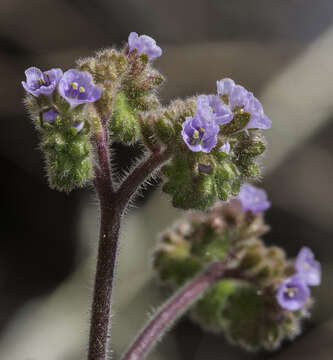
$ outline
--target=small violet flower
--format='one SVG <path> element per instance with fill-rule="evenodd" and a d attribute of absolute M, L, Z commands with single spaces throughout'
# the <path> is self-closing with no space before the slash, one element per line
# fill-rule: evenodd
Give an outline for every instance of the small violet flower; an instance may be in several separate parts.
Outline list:
<path fill-rule="evenodd" d="M 134 50 L 136 48 L 139 54 L 144 53 L 148 55 L 150 61 L 154 60 L 162 55 L 162 50 L 158 45 L 157 47 L 156 41 L 152 38 L 146 35 L 142 35 L 140 36 L 135 32 L 131 32 L 128 39 L 129 51 L 130 52 Z"/>
<path fill-rule="evenodd" d="M 69 103 L 72 108 L 84 103 L 97 101 L 100 97 L 102 92 L 101 88 L 94 84 L 92 76 L 87 72 L 81 72 L 75 69 L 71 69 L 65 72 L 59 83 L 59 92 L 62 97 Z"/>
<path fill-rule="evenodd" d="M 263 108 L 260 102 L 251 92 L 247 91 L 244 87 L 240 85 L 236 85 L 232 79 L 227 78 L 217 81 L 217 91 L 220 96 L 225 104 L 230 106 L 232 111 L 235 113 L 239 113 L 246 112 L 250 114 L 250 120 L 244 129 L 251 129 L 255 128 L 262 129 L 266 129 L 270 128 L 271 124 L 270 120 L 264 113 Z"/>
<path fill-rule="evenodd" d="M 195 152 L 201 151 L 207 153 L 209 153 L 214 146 L 216 145 L 217 141 L 217 135 L 219 131 L 219 126 L 215 123 L 213 113 L 207 108 L 205 112 L 202 108 L 202 111 L 198 112 L 192 117 L 187 117 L 182 126 L 182 136 L 189 149 Z"/>
<path fill-rule="evenodd" d="M 59 114 L 54 110 L 52 109 L 49 110 L 43 113 L 42 118 L 45 123 L 49 123 L 50 124 L 54 123 L 54 121 Z"/>
<path fill-rule="evenodd" d="M 315 260 L 313 252 L 307 247 L 303 247 L 297 256 L 295 263 L 295 268 L 298 274 L 304 281 L 307 285 L 312 286 L 318 286 L 321 282 L 321 266 L 319 262 Z"/>
<path fill-rule="evenodd" d="M 304 281 L 302 277 L 297 274 L 288 278 L 281 283 L 278 289 L 276 294 L 276 298 L 281 307 L 288 310 L 292 311 L 296 311 L 304 308 L 305 304 L 310 297 L 310 291 L 308 287 Z"/>
<path fill-rule="evenodd" d="M 249 184 L 244 184 L 241 188 L 238 197 L 241 203 L 244 210 L 248 210 L 255 214 L 262 212 L 266 210 L 270 207 L 271 203 L 267 198 L 267 193 L 262 189 L 256 187 Z"/>
<path fill-rule="evenodd" d="M 58 68 L 53 69 L 43 72 L 39 69 L 35 67 L 29 67 L 25 72 L 26 77 L 26 81 L 22 81 L 22 85 L 26 91 L 32 94 L 33 96 L 38 97 L 41 95 L 50 96 L 56 88 L 63 74 L 62 70 Z"/>
<path fill-rule="evenodd" d="M 199 115 L 203 111 L 207 111 L 207 107 L 213 114 L 217 124 L 222 125 L 227 123 L 231 121 L 233 117 L 233 114 L 229 107 L 223 104 L 222 100 L 218 96 L 214 95 L 200 95 L 197 99 L 196 104 Z"/>
<path fill-rule="evenodd" d="M 224 152 L 228 154 L 230 152 L 231 146 L 230 148 L 230 144 L 227 140 L 219 149 L 219 151 L 220 151 Z"/>

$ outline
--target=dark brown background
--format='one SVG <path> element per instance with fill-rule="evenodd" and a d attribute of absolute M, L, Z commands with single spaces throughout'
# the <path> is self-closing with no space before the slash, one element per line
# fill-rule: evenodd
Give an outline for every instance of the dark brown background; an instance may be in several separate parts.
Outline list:
<path fill-rule="evenodd" d="M 207 0 L 178 1 L 134 0 L 111 1 L 101 0 L 0 0 L 0 127 L 1 192 L 0 209 L 0 329 L 4 345 L 0 356 L 21 356 L 5 360 L 39 359 L 36 343 L 22 345 L 23 354 L 12 352 L 11 347 L 20 348 L 22 340 L 38 328 L 38 321 L 25 330 L 20 314 L 33 301 L 47 300 L 63 284 L 74 281 L 72 277 L 91 255 L 95 244 L 85 245 L 84 234 L 95 233 L 96 224 L 82 223 L 82 215 L 87 207 L 96 216 L 95 200 L 90 190 L 73 192 L 69 196 L 49 190 L 46 182 L 41 154 L 38 150 L 38 140 L 22 104 L 23 90 L 20 84 L 26 68 L 33 65 L 45 69 L 55 66 L 65 69 L 72 67 L 76 58 L 90 55 L 92 51 L 105 47 L 124 44 L 130 31 L 151 35 L 162 47 L 165 53 L 156 63 L 168 80 L 161 93 L 164 103 L 175 97 L 214 91 L 216 80 L 229 75 L 255 92 L 264 103 L 267 114 L 272 118 L 273 126 L 269 135 L 270 153 L 266 159 L 267 173 L 264 184 L 274 204 L 267 217 L 273 229 L 266 239 L 284 246 L 292 257 L 304 243 L 312 248 L 324 265 L 324 282 L 319 292 L 314 318 L 307 325 L 306 340 L 283 348 L 278 354 L 264 355 L 264 358 L 297 356 L 310 360 L 309 343 L 314 346 L 321 359 L 331 358 L 333 345 L 324 339 L 331 337 L 332 266 L 332 235 L 333 125 L 332 121 L 333 5 L 332 0 L 291 0 L 287 1 L 267 0 Z M 177 326 L 175 345 L 179 359 L 208 359 L 221 358 L 223 353 L 230 356 L 253 358 L 257 355 L 246 355 L 225 344 L 220 338 L 206 335 L 186 321 Z M 123 149 L 117 145 L 119 168 L 127 167 L 138 148 Z M 84 351 L 73 346 L 61 359 L 76 360 Z M 45 338 L 52 337 L 54 346 L 48 345 L 49 359 L 60 359 L 51 355 L 57 347 L 68 346 L 58 342 L 56 333 Z M 156 219 L 165 217 L 169 204 L 151 211 Z M 139 216 L 133 226 L 142 226 Z M 87 279 L 80 283 L 81 289 L 89 283 Z M 146 207 L 142 198 L 137 205 Z M 61 313 L 61 304 L 53 304 Z M 135 219 L 139 211 L 134 211 L 131 216 Z M 133 313 L 142 311 L 131 307 Z M 146 262 L 149 255 L 142 255 Z M 145 271 L 150 272 L 148 262 Z M 145 221 L 153 220 L 148 216 Z"/>

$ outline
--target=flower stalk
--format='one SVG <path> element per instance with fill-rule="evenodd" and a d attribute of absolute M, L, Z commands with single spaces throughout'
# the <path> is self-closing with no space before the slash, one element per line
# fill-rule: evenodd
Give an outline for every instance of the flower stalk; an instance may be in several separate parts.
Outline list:
<path fill-rule="evenodd" d="M 144 160 L 139 163 L 123 182 L 117 190 L 114 189 L 112 178 L 109 152 L 108 131 L 106 126 L 102 126 L 92 137 L 95 149 L 97 159 L 94 167 L 95 175 L 95 186 L 100 202 L 100 226 L 99 245 L 93 298 L 90 334 L 88 356 L 88 360 L 105 360 L 107 356 L 110 333 L 110 326 L 112 299 L 112 293 L 118 243 L 119 233 L 122 216 L 128 205 L 130 200 L 142 183 L 156 171 L 171 155 L 168 149 L 161 150 L 159 149 Z"/>
<path fill-rule="evenodd" d="M 148 323 L 142 330 L 126 352 L 121 358 L 121 360 L 141 360 L 151 351 L 156 343 L 160 339 L 179 317 L 185 313 L 193 303 L 199 299 L 211 285 L 221 278 L 226 268 L 226 260 L 222 260 L 211 264 L 196 277 L 188 282 L 186 285 L 179 290 L 164 304 L 158 309 L 156 313 Z"/>

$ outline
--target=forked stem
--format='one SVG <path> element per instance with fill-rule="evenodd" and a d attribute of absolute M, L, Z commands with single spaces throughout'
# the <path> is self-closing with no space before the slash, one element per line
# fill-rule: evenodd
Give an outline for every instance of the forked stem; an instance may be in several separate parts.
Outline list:
<path fill-rule="evenodd" d="M 102 131 L 94 135 L 92 139 L 94 144 L 96 156 L 96 163 L 94 168 L 95 176 L 95 186 L 100 203 L 100 231 L 98 255 L 93 298 L 91 323 L 88 354 L 88 360 L 106 360 L 108 352 L 108 346 L 110 338 L 110 326 L 113 284 L 117 252 L 119 233 L 122 215 L 127 207 L 130 200 L 142 183 L 171 156 L 168 150 L 158 151 L 154 152 L 146 159 L 141 162 L 127 177 L 116 192 L 112 180 L 110 161 L 108 134 L 107 128 L 105 125 Z"/>

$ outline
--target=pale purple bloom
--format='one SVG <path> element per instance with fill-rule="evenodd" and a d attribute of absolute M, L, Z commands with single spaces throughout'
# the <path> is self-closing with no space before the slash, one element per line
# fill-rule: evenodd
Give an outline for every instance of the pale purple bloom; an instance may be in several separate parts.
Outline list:
<path fill-rule="evenodd" d="M 303 247 L 297 256 L 295 263 L 295 268 L 299 276 L 303 278 L 306 284 L 310 286 L 318 286 L 321 282 L 321 266 L 319 262 L 315 260 L 313 252 L 307 247 Z"/>
<path fill-rule="evenodd" d="M 54 121 L 59 114 L 54 110 L 52 109 L 49 110 L 43 113 L 42 117 L 44 122 L 51 124 L 55 122 Z"/>
<path fill-rule="evenodd" d="M 201 111 L 207 111 L 207 106 L 210 110 L 214 114 L 215 122 L 220 125 L 225 124 L 231 121 L 233 117 L 233 114 L 229 107 L 223 104 L 222 100 L 217 96 L 215 95 L 200 95 L 197 99 L 196 103 L 197 107 L 197 112 L 200 114 Z"/>
<path fill-rule="evenodd" d="M 139 54 L 144 53 L 148 55 L 150 61 L 151 61 L 161 56 L 162 52 L 162 50 L 158 45 L 157 47 L 156 41 L 152 38 L 146 35 L 142 35 L 140 36 L 135 32 L 131 32 L 128 39 L 129 50 L 130 52 L 134 50 L 136 48 Z"/>
<path fill-rule="evenodd" d="M 75 69 L 71 69 L 65 72 L 59 83 L 59 92 L 62 97 L 70 104 L 71 108 L 89 102 L 93 102 L 97 101 L 100 97 L 102 92 L 101 88 L 94 84 L 92 76 L 87 72 L 81 72 Z"/>
<path fill-rule="evenodd" d="M 297 274 L 288 278 L 281 283 L 278 289 L 276 294 L 276 298 L 281 307 L 288 310 L 292 311 L 296 311 L 304 308 L 306 303 L 310 297 L 310 291 L 308 287 L 302 278 Z"/>
<path fill-rule="evenodd" d="M 217 92 L 222 98 L 225 103 L 230 106 L 232 111 L 236 113 L 242 111 L 246 112 L 250 114 L 250 118 L 249 122 L 244 129 L 252 129 L 256 128 L 261 129 L 266 129 L 270 128 L 271 124 L 270 120 L 264 113 L 263 108 L 260 102 L 251 92 L 247 91 L 244 87 L 240 85 L 236 85 L 232 79 L 227 78 L 217 81 Z"/>
<path fill-rule="evenodd" d="M 82 122 L 74 123 L 73 127 L 75 128 L 78 133 L 82 130 L 85 124 L 83 121 Z"/>
<path fill-rule="evenodd" d="M 29 67 L 25 72 L 26 77 L 26 81 L 22 81 L 22 85 L 26 91 L 32 94 L 33 96 L 38 97 L 41 95 L 50 96 L 56 88 L 63 74 L 62 70 L 58 68 L 53 69 L 43 72 L 39 69 L 35 67 Z"/>
<path fill-rule="evenodd" d="M 249 100 L 247 104 L 245 105 L 244 110 L 249 113 L 251 114 L 250 120 L 248 124 L 247 124 L 245 128 L 248 129 L 256 128 L 261 129 L 269 129 L 271 126 L 271 122 L 269 118 L 264 114 L 263 108 L 259 100 L 251 93 L 249 93 Z"/>
<path fill-rule="evenodd" d="M 187 117 L 182 126 L 182 136 L 184 141 L 187 145 L 192 151 L 197 152 L 201 151 L 207 153 L 209 153 L 214 146 L 216 145 L 217 141 L 217 135 L 219 131 L 219 126 L 215 123 L 214 118 L 212 112 L 207 109 L 207 111 L 202 110 L 199 115 L 198 111 L 193 117 Z"/>
<path fill-rule="evenodd" d="M 232 79 L 228 78 L 225 78 L 217 82 L 217 93 L 220 95 L 226 95 L 229 97 L 233 89 L 236 85 L 234 81 Z"/>
<path fill-rule="evenodd" d="M 219 149 L 219 151 L 220 151 L 224 152 L 228 154 L 230 152 L 231 146 L 230 148 L 230 144 L 227 140 Z"/>
<path fill-rule="evenodd" d="M 241 203 L 243 209 L 247 211 L 248 210 L 256 214 L 262 212 L 266 210 L 270 207 L 271 203 L 267 198 L 267 193 L 262 189 L 256 187 L 249 184 L 244 184 L 241 188 L 238 197 Z"/>

